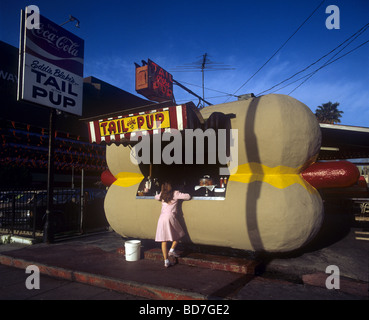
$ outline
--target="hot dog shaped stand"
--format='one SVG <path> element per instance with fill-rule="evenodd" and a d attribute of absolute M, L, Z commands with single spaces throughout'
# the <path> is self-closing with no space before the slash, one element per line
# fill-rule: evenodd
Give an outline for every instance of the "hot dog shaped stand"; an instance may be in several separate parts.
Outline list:
<path fill-rule="evenodd" d="M 110 186 L 105 199 L 105 214 L 112 228 L 122 236 L 146 239 L 154 239 L 161 203 L 154 200 L 155 193 L 159 191 L 161 182 L 169 177 L 183 191 L 192 194 L 192 200 L 183 202 L 179 218 L 188 235 L 184 240 L 198 244 L 220 246 L 253 251 L 288 252 L 304 246 L 318 233 L 323 220 L 323 202 L 317 190 L 307 181 L 314 181 L 308 169 L 315 165 L 321 143 L 321 131 L 315 116 L 307 106 L 290 96 L 273 94 L 207 107 L 199 110 L 190 105 L 173 106 L 147 109 L 137 113 L 132 112 L 88 122 L 91 143 L 107 143 L 106 156 L 109 172 L 102 175 L 102 179 L 109 182 Z M 201 163 L 184 161 L 187 142 L 184 138 L 185 129 L 213 129 L 217 136 L 220 128 L 226 133 L 226 163 L 218 161 Z M 155 147 L 155 136 L 173 130 L 181 135 L 182 143 L 181 163 L 168 164 L 155 160 L 155 151 L 176 159 L 174 153 L 180 150 L 174 148 L 171 154 L 167 149 L 171 142 L 162 142 L 161 149 Z M 141 148 L 141 156 L 135 149 L 146 136 L 150 136 L 149 163 L 137 163 L 137 156 L 144 157 L 145 150 Z M 357 178 L 355 170 L 353 174 L 340 185 L 351 185 Z M 202 151 L 209 157 L 206 143 Z M 195 157 L 200 151 L 193 147 Z M 139 134 L 141 140 L 134 139 Z"/>

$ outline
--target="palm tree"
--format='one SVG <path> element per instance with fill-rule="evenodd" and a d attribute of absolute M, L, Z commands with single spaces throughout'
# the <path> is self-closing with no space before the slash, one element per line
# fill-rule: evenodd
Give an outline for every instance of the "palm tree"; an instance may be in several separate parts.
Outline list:
<path fill-rule="evenodd" d="M 342 116 L 343 111 L 340 111 L 336 108 L 340 105 L 339 104 L 338 102 L 333 103 L 329 101 L 328 103 L 325 103 L 320 106 L 318 106 L 316 110 L 315 115 L 320 123 L 324 123 L 331 124 L 339 123 L 341 122 L 339 118 L 343 117 Z"/>

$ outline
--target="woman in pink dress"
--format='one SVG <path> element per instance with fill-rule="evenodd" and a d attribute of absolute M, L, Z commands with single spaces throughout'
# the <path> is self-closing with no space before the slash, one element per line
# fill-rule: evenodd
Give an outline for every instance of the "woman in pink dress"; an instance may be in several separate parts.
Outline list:
<path fill-rule="evenodd" d="M 179 222 L 176 217 L 177 211 L 177 206 L 178 200 L 190 200 L 191 196 L 188 194 L 173 190 L 171 185 L 168 181 L 161 185 L 161 193 L 155 196 L 155 199 L 162 202 L 161 214 L 158 220 L 156 235 L 155 241 L 161 242 L 161 246 L 164 259 L 164 266 L 168 268 L 171 264 L 168 258 L 168 256 L 178 257 L 179 256 L 175 251 L 179 239 L 183 237 L 185 233 Z M 168 254 L 167 245 L 168 240 L 173 242 Z"/>

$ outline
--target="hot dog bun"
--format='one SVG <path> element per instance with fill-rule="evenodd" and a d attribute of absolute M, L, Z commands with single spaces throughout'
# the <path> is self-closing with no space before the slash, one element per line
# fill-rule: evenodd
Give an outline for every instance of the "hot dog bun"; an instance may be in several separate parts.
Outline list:
<path fill-rule="evenodd" d="M 294 250 L 303 246 L 311 240 L 320 228 L 323 217 L 323 206 L 321 197 L 315 188 L 302 178 L 301 173 L 316 160 L 320 148 L 321 136 L 319 125 L 314 115 L 307 106 L 291 97 L 283 95 L 269 95 L 256 98 L 207 107 L 201 110 L 202 118 L 207 119 L 215 112 L 234 115 L 231 120 L 231 127 L 238 130 L 237 141 L 238 150 L 237 163 L 230 163 L 230 172 L 225 200 L 219 201 L 192 200 L 184 202 L 182 206 L 182 223 L 188 234 L 187 240 L 200 244 L 224 246 L 246 250 L 276 252 L 284 252 Z M 135 199 L 138 186 L 144 176 L 137 165 L 132 164 L 130 160 L 130 151 L 128 147 L 109 145 L 107 149 L 107 160 L 109 169 L 117 180 L 110 187 L 105 200 L 105 210 L 108 221 L 114 230 L 124 236 L 154 239 L 157 221 L 160 213 L 160 202 L 149 199 Z"/>

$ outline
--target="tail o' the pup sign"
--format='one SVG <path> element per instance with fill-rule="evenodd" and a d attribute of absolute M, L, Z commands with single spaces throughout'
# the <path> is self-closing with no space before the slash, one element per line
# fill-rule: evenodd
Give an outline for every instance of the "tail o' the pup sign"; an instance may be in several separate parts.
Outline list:
<path fill-rule="evenodd" d="M 21 28 L 20 51 L 18 93 L 18 99 L 23 100 L 78 115 L 82 115 L 83 73 L 84 45 L 84 41 L 78 37 L 56 24 L 41 15 L 36 20 L 34 17 L 35 13 L 34 6 L 28 6 L 25 11 L 21 10 Z M 36 27 L 30 28 L 28 22 L 31 17 L 38 22 Z"/>

